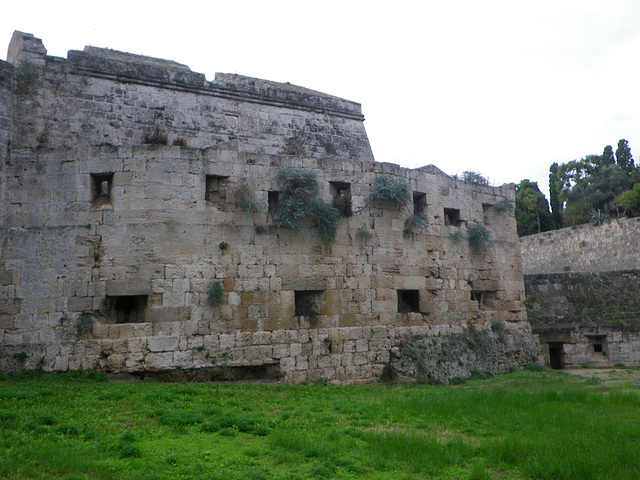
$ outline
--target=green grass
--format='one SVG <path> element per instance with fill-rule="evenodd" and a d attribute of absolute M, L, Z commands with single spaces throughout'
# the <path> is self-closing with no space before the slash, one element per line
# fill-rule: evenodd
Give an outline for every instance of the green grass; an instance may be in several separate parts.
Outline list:
<path fill-rule="evenodd" d="M 450 479 L 473 480 L 504 479 L 640 479 L 640 389 L 630 386 L 640 375 L 638 369 L 626 368 L 594 384 L 589 378 L 548 371 L 542 372 L 526 371 L 449 387 L 397 385 L 346 386 L 298 385 L 108 383 L 102 375 L 77 372 L 56 375 L 28 372 L 0 381 L 0 478 L 13 479 L 272 479 Z"/>

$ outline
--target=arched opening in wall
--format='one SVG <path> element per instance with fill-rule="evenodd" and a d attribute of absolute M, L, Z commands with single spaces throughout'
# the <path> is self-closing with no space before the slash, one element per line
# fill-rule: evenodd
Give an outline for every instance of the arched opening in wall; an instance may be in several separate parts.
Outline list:
<path fill-rule="evenodd" d="M 563 343 L 548 343 L 550 366 L 553 369 L 563 369 L 565 365 L 564 364 L 563 347 Z"/>

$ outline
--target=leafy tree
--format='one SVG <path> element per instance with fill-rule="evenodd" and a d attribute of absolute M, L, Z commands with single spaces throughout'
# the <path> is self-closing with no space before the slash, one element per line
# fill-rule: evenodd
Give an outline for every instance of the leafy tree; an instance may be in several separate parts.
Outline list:
<path fill-rule="evenodd" d="M 518 235 L 521 236 L 547 231 L 552 229 L 553 221 L 547 200 L 539 188 L 537 182 L 533 182 L 527 179 L 520 182 L 516 187 L 516 205 L 515 214 L 517 225 Z"/>
<path fill-rule="evenodd" d="M 600 164 L 602 166 L 611 165 L 616 163 L 615 160 L 614 154 L 611 146 L 607 145 L 604 149 L 603 153 L 601 157 Z"/>
<path fill-rule="evenodd" d="M 624 213 L 630 216 L 640 216 L 640 183 L 635 183 L 632 189 L 627 190 L 623 192 L 615 198 L 615 202 L 624 209 Z"/>
<path fill-rule="evenodd" d="M 616 164 L 630 174 L 634 167 L 634 161 L 630 151 L 630 148 L 626 139 L 619 140 L 617 149 L 615 153 L 616 159 Z"/>
<path fill-rule="evenodd" d="M 591 214 L 594 210 L 593 206 L 588 202 L 584 201 L 576 201 L 574 202 L 568 203 L 565 209 L 563 218 L 565 226 L 573 226 L 588 223 L 591 217 Z"/>
<path fill-rule="evenodd" d="M 549 181 L 550 203 L 554 228 L 557 229 L 562 228 L 563 224 L 562 215 L 562 211 L 559 196 L 560 187 L 558 173 L 558 163 L 554 162 L 550 168 Z"/>

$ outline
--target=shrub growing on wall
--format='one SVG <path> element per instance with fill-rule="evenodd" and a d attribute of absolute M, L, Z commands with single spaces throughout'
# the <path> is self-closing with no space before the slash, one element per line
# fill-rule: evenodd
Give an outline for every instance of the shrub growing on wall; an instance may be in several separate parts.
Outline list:
<path fill-rule="evenodd" d="M 387 201 L 391 202 L 399 206 L 408 201 L 410 197 L 410 189 L 408 184 L 405 180 L 392 177 L 388 175 L 381 175 L 376 178 L 370 197 L 371 200 Z"/>
<path fill-rule="evenodd" d="M 280 199 L 280 205 L 274 217 L 277 226 L 298 229 L 300 218 L 312 217 L 317 227 L 318 234 L 323 242 L 330 242 L 335 238 L 337 221 L 340 216 L 339 210 L 326 202 L 316 198 L 318 193 L 317 176 L 315 172 L 301 170 L 291 167 L 280 168 L 278 179 L 281 188 Z"/>
<path fill-rule="evenodd" d="M 488 243 L 491 238 L 491 232 L 482 225 L 475 223 L 468 226 L 467 233 L 467 239 L 471 252 L 475 254 L 481 254 L 486 252 Z"/>

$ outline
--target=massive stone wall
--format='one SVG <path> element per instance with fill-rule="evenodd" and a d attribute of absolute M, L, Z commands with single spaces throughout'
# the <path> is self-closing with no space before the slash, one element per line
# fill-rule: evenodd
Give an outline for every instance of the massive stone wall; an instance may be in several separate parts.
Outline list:
<path fill-rule="evenodd" d="M 575 272 L 598 272 L 620 270 L 640 269 L 640 255 L 638 255 L 637 240 L 640 235 L 640 218 L 618 218 L 602 225 L 585 224 L 523 237 L 520 240 L 524 274 Z"/>
<path fill-rule="evenodd" d="M 34 37 L 16 33 L 8 58 L 18 66 L 26 58 L 42 70 L 38 91 L 28 98 L 13 98 L 12 147 L 5 163 L 0 281 L 0 369 L 11 372 L 21 368 L 60 370 L 76 368 L 140 372 L 185 369 L 226 376 L 252 370 L 293 382 L 321 379 L 336 382 L 374 381 L 388 363 L 403 369 L 402 346 L 422 336 L 456 337 L 475 330 L 502 344 L 499 363 L 492 356 L 448 359 L 456 364 L 455 376 L 464 377 L 474 368 L 500 372 L 517 368 L 537 353 L 523 307 L 524 291 L 514 216 L 505 206 L 515 198 L 512 184 L 497 188 L 467 183 L 449 177 L 433 166 L 412 170 L 373 161 L 358 104 L 297 87 L 231 75 L 218 75 L 213 83 L 173 62 L 96 49 L 70 53 L 68 60 L 47 57 Z M 351 205 L 338 221 L 335 241 L 321 241 L 311 219 L 302 219 L 299 230 L 278 227 L 274 221 L 282 166 L 316 174 L 320 200 Z M 411 197 L 402 206 L 370 199 L 374 183 L 383 176 L 407 183 Z M 467 239 L 474 226 L 492 232 L 485 251 L 473 252 Z M 446 382 L 446 365 L 436 364 L 431 378 Z"/>
<path fill-rule="evenodd" d="M 640 267 L 637 245 L 637 239 L 640 232 L 640 218 L 614 220 L 598 226 L 588 224 L 520 238 L 526 291 L 528 317 L 534 333 L 538 336 L 548 363 L 554 366 L 577 365 L 611 365 L 617 363 L 632 365 L 640 364 Z"/>

